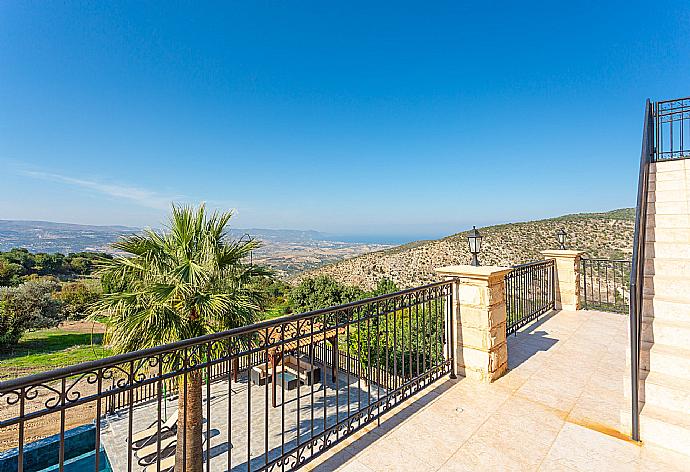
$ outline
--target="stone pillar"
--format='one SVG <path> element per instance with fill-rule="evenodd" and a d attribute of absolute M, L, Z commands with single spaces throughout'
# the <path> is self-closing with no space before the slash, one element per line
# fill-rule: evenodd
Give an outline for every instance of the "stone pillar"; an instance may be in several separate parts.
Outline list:
<path fill-rule="evenodd" d="M 572 310 L 578 310 L 581 308 L 580 299 L 580 261 L 581 257 L 584 252 L 571 250 L 549 250 L 540 252 L 548 259 L 555 259 L 555 309 Z"/>
<path fill-rule="evenodd" d="M 505 289 L 504 277 L 513 269 L 504 267 L 459 265 L 439 268 L 435 271 L 449 280 L 455 280 L 453 297 L 455 326 L 451 327 L 454 331 L 455 346 L 454 353 L 458 374 L 469 378 L 487 382 L 494 381 L 507 371 L 506 318 Z"/>

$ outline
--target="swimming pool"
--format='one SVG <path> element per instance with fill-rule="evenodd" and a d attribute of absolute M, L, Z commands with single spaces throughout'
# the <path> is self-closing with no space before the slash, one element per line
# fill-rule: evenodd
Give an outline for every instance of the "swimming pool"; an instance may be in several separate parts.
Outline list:
<path fill-rule="evenodd" d="M 95 445 L 96 429 L 94 424 L 82 426 L 65 431 L 63 438 L 64 450 L 64 472 L 71 472 L 94 471 L 96 454 Z M 25 472 L 51 472 L 59 470 L 60 435 L 55 435 L 26 444 L 24 448 L 24 458 L 23 463 Z M 0 452 L 0 472 L 15 472 L 18 468 L 18 447 L 8 451 Z M 104 450 L 101 446 L 99 453 L 99 472 L 111 472 L 112 468 Z"/>
<path fill-rule="evenodd" d="M 65 461 L 64 466 L 64 472 L 76 472 L 93 471 L 95 467 L 95 463 L 96 451 L 94 450 Z M 101 447 L 99 462 L 99 472 L 112 472 L 112 469 L 104 449 Z M 59 470 L 59 464 L 55 464 L 47 468 L 41 470 L 40 472 L 51 472 Z"/>

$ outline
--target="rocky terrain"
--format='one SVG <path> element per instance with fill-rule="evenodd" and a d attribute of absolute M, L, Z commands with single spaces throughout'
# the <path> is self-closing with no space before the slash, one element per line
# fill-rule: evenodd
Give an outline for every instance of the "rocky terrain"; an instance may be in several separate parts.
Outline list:
<path fill-rule="evenodd" d="M 492 226 L 479 229 L 484 238 L 479 261 L 484 265 L 508 266 L 543 259 L 539 251 L 558 248 L 555 232 L 562 227 L 568 234 L 567 248 L 584 250 L 589 257 L 613 258 L 631 258 L 634 227 L 634 209 L 622 209 L 604 213 L 576 214 L 550 219 Z M 366 289 L 373 289 L 380 278 L 387 277 L 403 288 L 416 286 L 438 280 L 433 268 L 449 265 L 469 263 L 470 259 L 467 240 L 467 232 L 462 232 L 438 240 L 420 241 L 347 259 L 302 273 L 290 279 L 293 284 L 308 276 L 328 275 L 341 282 L 360 286 Z"/>
<path fill-rule="evenodd" d="M 378 244 L 350 243 L 344 242 L 320 240 L 304 241 L 262 241 L 263 246 L 253 253 L 253 263 L 269 266 L 279 278 L 285 278 L 330 263 L 362 254 L 380 250 L 390 246 Z"/>

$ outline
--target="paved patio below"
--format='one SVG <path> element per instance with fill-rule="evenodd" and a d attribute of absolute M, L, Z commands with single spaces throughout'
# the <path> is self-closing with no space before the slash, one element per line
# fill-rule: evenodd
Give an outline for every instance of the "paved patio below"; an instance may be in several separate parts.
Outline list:
<path fill-rule="evenodd" d="M 331 471 L 384 471 L 573 470 L 599 471 L 664 470 L 688 470 L 690 458 L 663 449 L 637 444 L 627 439 L 621 424 L 621 410 L 627 406 L 624 396 L 626 363 L 627 316 L 591 311 L 560 311 L 549 315 L 527 326 L 509 340 L 509 372 L 493 384 L 480 384 L 467 380 L 445 381 L 409 400 L 385 417 L 380 426 L 371 425 L 306 466 L 306 470 Z"/>

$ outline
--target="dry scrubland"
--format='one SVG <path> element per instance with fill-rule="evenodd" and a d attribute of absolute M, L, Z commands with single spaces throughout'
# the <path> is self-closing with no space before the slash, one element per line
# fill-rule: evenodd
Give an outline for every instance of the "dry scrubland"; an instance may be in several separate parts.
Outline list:
<path fill-rule="evenodd" d="M 545 220 L 499 225 L 479 229 L 484 238 L 480 260 L 483 265 L 508 266 L 543 259 L 539 251 L 557 248 L 556 231 L 562 227 L 568 234 L 568 248 L 586 251 L 588 257 L 615 258 L 631 258 L 634 226 L 634 209 L 622 209 L 604 213 L 578 214 Z M 305 272 L 291 279 L 296 284 L 304 277 L 326 275 L 344 283 L 356 285 L 366 289 L 373 289 L 380 278 L 387 277 L 403 288 L 416 286 L 439 280 L 433 268 L 448 265 L 469 263 L 470 257 L 467 241 L 467 232 L 462 232 L 439 240 L 421 241 L 348 259 Z"/>

